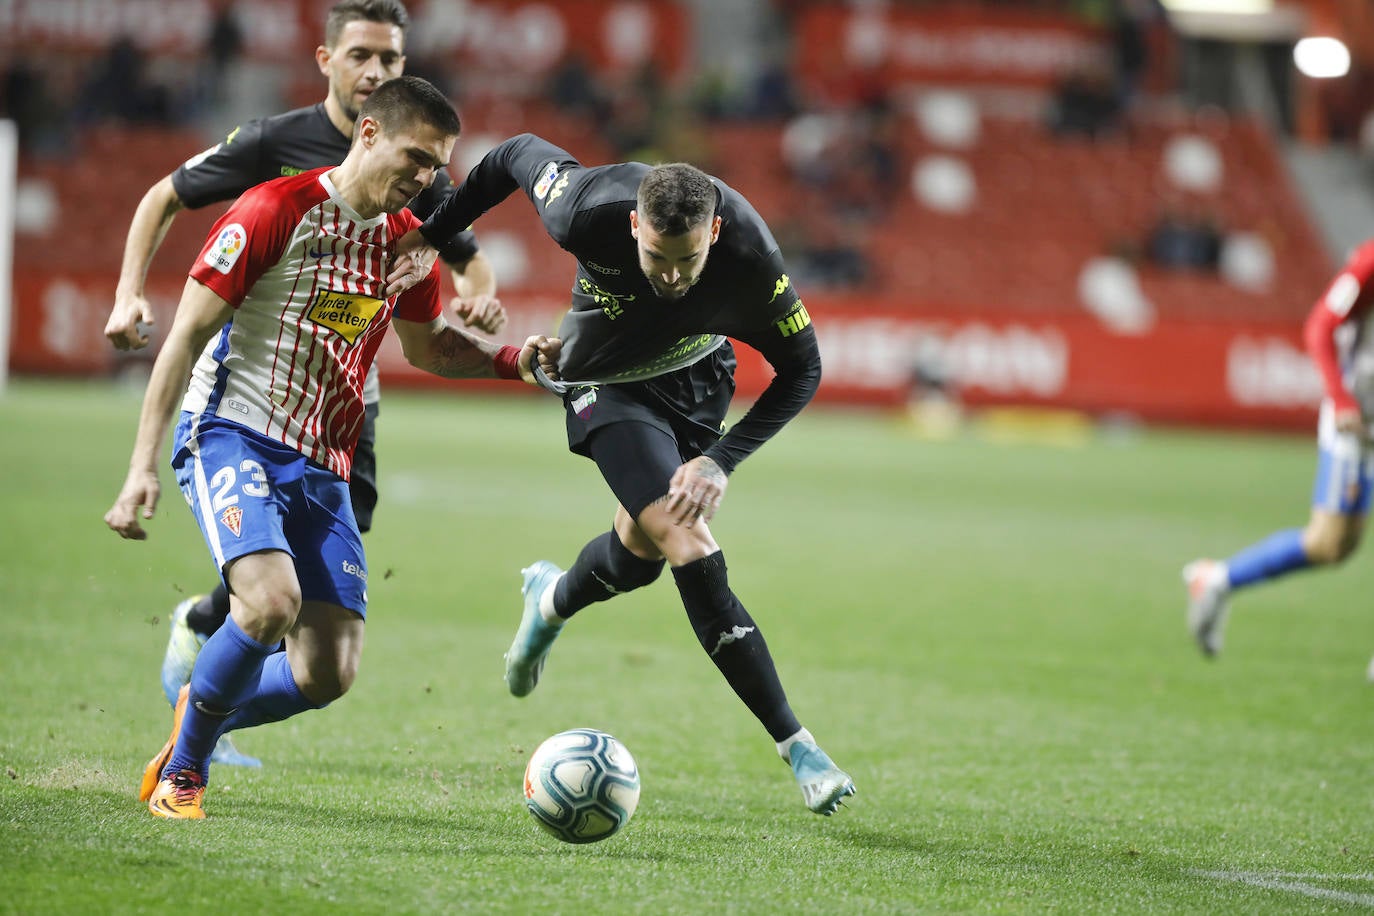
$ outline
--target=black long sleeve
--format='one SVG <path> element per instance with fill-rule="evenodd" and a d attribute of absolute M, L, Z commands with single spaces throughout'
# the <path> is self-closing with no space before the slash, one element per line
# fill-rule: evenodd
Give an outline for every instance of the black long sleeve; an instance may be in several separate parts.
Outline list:
<path fill-rule="evenodd" d="M 503 201 L 518 188 L 532 185 L 527 174 L 549 162 L 577 164 L 566 152 L 534 135 L 527 133 L 508 139 L 489 151 L 471 171 L 463 182 L 434 210 L 420 227 L 421 235 L 438 250 L 440 257 L 450 261 L 450 255 L 461 242 L 461 236 L 480 216 Z"/>
<path fill-rule="evenodd" d="M 821 376 L 821 361 L 814 328 L 810 327 L 786 341 L 774 340 L 759 350 L 777 374 L 751 407 L 706 454 L 729 474 L 745 459 L 776 434 L 811 401 L 819 387 Z"/>

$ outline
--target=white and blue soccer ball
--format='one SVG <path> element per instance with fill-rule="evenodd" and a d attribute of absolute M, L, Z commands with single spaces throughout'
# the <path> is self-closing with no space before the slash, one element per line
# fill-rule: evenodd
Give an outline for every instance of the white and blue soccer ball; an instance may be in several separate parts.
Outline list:
<path fill-rule="evenodd" d="M 628 823 L 636 809 L 640 794 L 640 780 L 636 762 L 627 748 L 613 736 L 595 729 L 577 728 L 548 737 L 534 752 L 527 765 L 524 778 L 524 796 L 527 809 L 542 828 L 564 842 L 579 844 L 596 842 L 612 836 Z"/>

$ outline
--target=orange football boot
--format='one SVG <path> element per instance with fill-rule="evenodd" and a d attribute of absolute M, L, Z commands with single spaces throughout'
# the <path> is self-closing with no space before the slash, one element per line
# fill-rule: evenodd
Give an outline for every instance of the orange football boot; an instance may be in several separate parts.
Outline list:
<path fill-rule="evenodd" d="M 206 815 L 202 807 L 202 802 L 205 791 L 205 784 L 199 772 L 194 770 L 181 770 L 160 781 L 151 795 L 148 806 L 152 814 L 159 817 L 178 819 L 204 819 Z"/>
<path fill-rule="evenodd" d="M 144 802 L 150 802 L 160 782 L 166 782 L 162 778 L 162 772 L 170 759 L 179 733 L 189 696 L 189 685 L 182 685 L 174 709 L 174 719 L 170 736 L 164 746 L 146 766 L 141 781 L 139 799 Z"/>

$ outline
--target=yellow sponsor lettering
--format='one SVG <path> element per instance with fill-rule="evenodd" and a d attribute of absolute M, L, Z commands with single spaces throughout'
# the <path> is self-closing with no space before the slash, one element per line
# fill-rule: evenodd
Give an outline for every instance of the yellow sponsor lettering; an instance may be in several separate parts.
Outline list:
<path fill-rule="evenodd" d="M 324 290 L 319 292 L 304 316 L 309 320 L 336 332 L 350 344 L 354 343 L 381 310 L 383 301 L 363 295 Z"/>
<path fill-rule="evenodd" d="M 794 309 L 781 320 L 777 322 L 776 326 L 783 337 L 789 337 L 801 331 L 811 324 L 811 320 L 807 311 L 799 299 Z"/>

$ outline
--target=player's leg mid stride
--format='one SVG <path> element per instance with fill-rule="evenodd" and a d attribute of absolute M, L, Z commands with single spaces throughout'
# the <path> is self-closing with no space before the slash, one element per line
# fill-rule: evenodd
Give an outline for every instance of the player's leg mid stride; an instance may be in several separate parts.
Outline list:
<path fill-rule="evenodd" d="M 639 559 L 624 547 L 613 530 L 590 541 L 568 572 L 547 561 L 538 561 L 523 569 L 523 608 L 520 626 L 505 657 L 507 685 L 513 695 L 524 696 L 534 690 L 551 646 L 570 617 L 588 605 L 651 584 L 663 570 L 664 561 Z M 699 640 L 741 698 L 748 698 L 751 710 L 767 720 L 774 738 L 778 756 L 791 767 L 808 810 L 828 817 L 837 811 L 846 797 L 856 794 L 854 781 L 829 758 L 791 713 L 770 662 L 762 663 L 768 652 L 755 623 L 740 606 L 737 612 L 695 623 Z M 725 572 L 723 560 L 717 555 L 704 564 L 723 584 Z M 703 563 L 699 561 L 686 571 L 674 571 L 675 578 L 685 582 Z M 686 588 L 695 607 L 695 587 Z"/>
<path fill-rule="evenodd" d="M 1312 487 L 1310 514 L 1304 526 L 1278 529 L 1221 560 L 1199 559 L 1184 566 L 1183 575 L 1188 591 L 1187 625 L 1204 655 L 1213 656 L 1220 652 L 1230 603 L 1239 593 L 1262 584 L 1275 582 L 1306 570 L 1333 569 L 1348 559 L 1360 545 L 1374 492 L 1374 453 L 1359 410 L 1341 418 L 1330 397 L 1322 404 L 1318 425 L 1318 463 Z M 1374 675 L 1374 661 L 1366 675 Z M 1346 428 L 1352 421 L 1357 429 Z"/>
<path fill-rule="evenodd" d="M 540 560 L 521 570 L 522 576 L 523 613 L 519 627 L 511 645 L 505 655 L 505 680 L 510 691 L 514 696 L 523 697 L 532 692 L 537 684 L 550 648 L 563 627 L 563 620 L 553 612 L 553 587 L 564 572 L 551 562 Z"/>
<path fill-rule="evenodd" d="M 197 595 L 181 601 L 170 614 L 168 641 L 161 669 L 162 688 L 169 703 L 175 707 L 179 691 L 189 683 L 196 658 L 214 629 L 204 633 L 193 626 L 191 615 L 199 610 L 202 617 L 212 619 L 216 629 L 228 612 L 228 594 L 221 584 L 219 591 L 223 594 Z M 228 733 L 220 737 L 211 756 L 211 762 L 244 767 L 262 767 L 262 761 L 239 750 Z M 223 611 L 215 605 L 222 599 Z"/>

